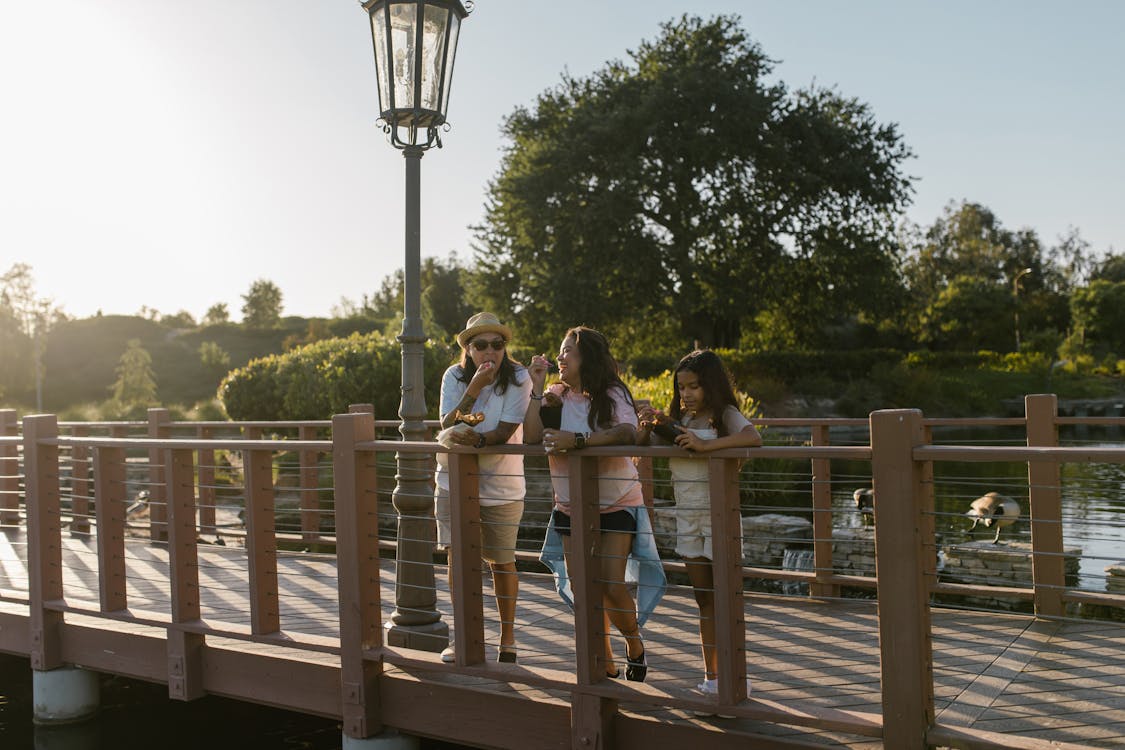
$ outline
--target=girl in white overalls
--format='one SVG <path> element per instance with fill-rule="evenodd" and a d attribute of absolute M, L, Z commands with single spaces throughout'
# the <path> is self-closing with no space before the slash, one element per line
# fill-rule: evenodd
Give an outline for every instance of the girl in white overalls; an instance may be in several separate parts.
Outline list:
<path fill-rule="evenodd" d="M 670 442 L 692 453 L 702 453 L 727 448 L 760 446 L 763 440 L 757 430 L 739 410 L 731 380 L 720 358 L 711 350 L 696 350 L 679 361 L 673 375 L 674 392 L 667 415 L 648 407 L 641 410 L 637 442 L 646 445 L 655 437 L 658 442 Z M 718 658 L 715 640 L 714 580 L 712 562 L 711 502 L 707 459 L 685 457 L 670 459 L 669 464 L 676 503 L 677 542 L 675 551 L 684 558 L 700 613 L 699 629 L 706 679 L 696 687 L 702 694 L 713 695 L 717 693 Z"/>

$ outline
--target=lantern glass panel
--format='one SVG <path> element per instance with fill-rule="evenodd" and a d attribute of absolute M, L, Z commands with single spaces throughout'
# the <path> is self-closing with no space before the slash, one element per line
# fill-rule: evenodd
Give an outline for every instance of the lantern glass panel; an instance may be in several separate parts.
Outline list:
<path fill-rule="evenodd" d="M 444 71 L 444 82 L 442 89 L 444 93 L 441 105 L 441 117 L 444 122 L 448 108 L 448 103 L 451 90 L 451 81 L 457 47 L 459 30 L 461 19 L 456 13 L 450 13 L 449 24 L 450 22 L 449 38 Z"/>
<path fill-rule="evenodd" d="M 391 107 L 389 82 L 388 73 L 386 16 L 383 8 L 379 8 L 376 12 L 372 13 L 371 19 L 376 59 L 376 65 L 378 78 L 379 106 L 379 113 L 385 112 Z"/>
<path fill-rule="evenodd" d="M 450 11 L 443 7 L 426 4 L 424 14 L 421 89 L 419 103 L 420 109 L 437 111 L 440 104 L 442 73 L 441 67 L 444 56 L 446 40 L 446 33 Z"/>
<path fill-rule="evenodd" d="M 415 106 L 414 87 L 414 68 L 417 14 L 417 4 L 395 4 L 390 6 L 390 31 L 392 39 L 391 47 L 394 58 L 390 76 L 393 87 L 393 106 L 396 110 Z"/>

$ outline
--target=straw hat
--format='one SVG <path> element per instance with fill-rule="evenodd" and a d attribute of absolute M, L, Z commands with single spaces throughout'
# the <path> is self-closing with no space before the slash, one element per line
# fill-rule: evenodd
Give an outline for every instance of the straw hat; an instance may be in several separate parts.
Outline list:
<path fill-rule="evenodd" d="M 498 333 L 507 341 L 511 341 L 512 331 L 508 326 L 501 324 L 497 317 L 491 312 L 481 312 L 474 315 L 467 321 L 465 330 L 456 335 L 457 341 L 462 347 L 466 347 L 471 340 L 479 334 L 491 332 Z"/>

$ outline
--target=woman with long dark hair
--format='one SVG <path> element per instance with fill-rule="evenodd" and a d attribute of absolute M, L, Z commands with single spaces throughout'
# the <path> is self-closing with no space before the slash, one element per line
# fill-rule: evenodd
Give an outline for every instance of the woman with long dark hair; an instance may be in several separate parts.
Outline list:
<path fill-rule="evenodd" d="M 633 445 L 638 422 L 632 396 L 622 380 L 605 336 L 592 329 L 580 326 L 566 331 L 557 357 L 560 381 L 544 390 L 549 363 L 543 355 L 534 357 L 528 369 L 532 384 L 531 402 L 524 420 L 524 442 L 531 444 L 542 443 L 548 455 L 555 500 L 541 559 L 555 572 L 557 587 L 565 601 L 572 602 L 564 561 L 572 554 L 570 534 L 570 498 L 568 452 L 594 446 Z M 635 465 L 628 456 L 599 458 L 597 469 L 600 516 L 600 579 L 603 583 L 603 610 L 605 621 L 605 672 L 608 677 L 618 677 L 609 634 L 611 622 L 626 642 L 626 679 L 643 682 L 648 669 L 640 627 L 661 597 L 665 583 Z M 552 401 L 562 402 L 559 428 L 544 427 L 539 405 L 547 393 Z M 638 579 L 638 597 L 635 603 L 625 579 L 630 566 Z"/>

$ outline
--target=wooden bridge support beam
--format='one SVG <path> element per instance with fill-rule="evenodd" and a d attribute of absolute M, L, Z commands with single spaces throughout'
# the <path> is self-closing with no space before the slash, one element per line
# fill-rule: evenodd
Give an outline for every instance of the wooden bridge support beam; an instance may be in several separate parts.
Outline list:
<path fill-rule="evenodd" d="M 127 569 L 125 557 L 125 539 L 127 496 L 126 487 L 126 454 L 124 449 L 104 446 L 93 449 L 95 506 L 99 573 L 99 591 L 100 607 L 103 612 L 121 611 L 127 607 Z"/>
<path fill-rule="evenodd" d="M 215 467 L 216 453 L 214 449 L 202 449 L 198 451 L 197 477 L 198 475 L 197 503 L 199 518 L 199 530 L 202 535 L 218 537 L 218 529 L 216 525 L 216 514 Z M 197 437 L 201 440 L 210 440 L 214 435 L 214 431 L 211 427 L 201 426 L 197 430 Z"/>
<path fill-rule="evenodd" d="M 1030 514 L 1031 512 L 1032 566 L 1035 611 L 1038 616 L 1062 616 L 1065 610 L 1062 598 L 1065 582 L 1065 563 L 1063 542 L 1060 473 L 1060 465 L 1056 462 L 1033 462 L 1028 463 Z M 1057 397 L 1053 394 L 1037 394 L 1025 396 L 1025 409 L 1028 447 L 1052 447 L 1058 445 L 1057 418 Z"/>
<path fill-rule="evenodd" d="M 23 419 L 24 456 L 28 538 L 29 602 L 31 652 L 30 661 L 34 670 L 50 670 L 62 666 L 60 629 L 63 619 L 62 613 L 45 605 L 63 600 L 61 513 L 59 477 L 59 451 L 57 445 L 43 443 L 58 437 L 58 425 L 55 415 L 33 415 Z"/>
<path fill-rule="evenodd" d="M 454 647 L 457 666 L 464 666 L 483 663 L 485 656 L 483 600 L 483 574 L 481 540 L 478 469 L 479 463 L 475 454 L 449 453 L 450 506 L 452 539 L 451 582 L 455 594 L 452 599 L 454 615 Z"/>
<path fill-rule="evenodd" d="M 169 696 L 174 699 L 192 700 L 204 696 L 202 653 L 205 641 L 203 635 L 175 627 L 180 624 L 199 622 L 201 611 L 197 537 L 197 518 L 195 503 L 193 451 L 185 449 L 168 449 L 163 451 L 163 464 L 166 468 L 166 496 L 168 500 L 168 541 L 171 617 L 172 625 L 167 632 Z"/>
<path fill-rule="evenodd" d="M 71 479 L 71 513 L 70 534 L 75 535 L 88 535 L 91 530 L 90 517 L 92 497 L 91 492 L 92 484 L 91 480 L 92 468 L 90 461 L 90 449 L 82 444 L 71 447 L 70 475 Z M 75 437 L 85 437 L 90 433 L 86 426 L 73 426 L 71 434 Z"/>
<path fill-rule="evenodd" d="M 365 651 L 383 646 L 383 628 L 380 608 L 378 526 L 378 485 L 375 454 L 357 451 L 355 444 L 375 440 L 374 417 L 369 412 L 333 416 L 332 429 L 337 545 L 338 594 L 339 600 L 342 716 L 344 738 L 368 738 L 383 730 L 378 679 L 384 669 L 381 659 L 365 659 Z"/>
<path fill-rule="evenodd" d="M 830 459 L 811 459 L 812 478 L 813 532 L 813 563 L 815 578 L 809 589 L 811 595 L 835 597 L 840 595 L 840 586 L 823 581 L 833 574 L 832 505 Z M 815 425 L 812 429 L 812 445 L 817 446 L 826 446 L 830 444 L 828 425 Z"/>
<path fill-rule="evenodd" d="M 740 462 L 736 459 L 709 459 L 709 468 L 711 492 L 712 540 L 715 627 L 715 635 L 718 663 L 723 666 L 718 673 L 719 703 L 725 705 L 737 704 L 746 699 L 746 630 L 742 567 L 742 544 L 740 502 L 738 482 Z"/>
<path fill-rule="evenodd" d="M 316 541 L 320 536 L 320 521 L 319 462 L 321 453 L 315 451 L 299 451 L 299 504 L 302 539 L 306 541 Z M 303 425 L 298 428 L 298 436 L 300 441 L 311 441 L 317 438 L 317 427 L 309 425 Z"/>
<path fill-rule="evenodd" d="M 886 747 L 901 750 L 923 750 L 926 746 L 925 733 L 934 722 L 932 641 L 928 586 L 925 579 L 926 557 L 932 554 L 933 536 L 924 537 L 925 490 L 921 463 L 913 461 L 913 450 L 924 443 L 922 412 L 912 409 L 876 411 L 870 415 L 875 521 L 875 545 L 878 600 L 881 677 L 883 701 L 883 742 Z M 928 515 L 932 522 L 932 507 Z"/>
<path fill-rule="evenodd" d="M 19 524 L 19 508 L 20 502 L 18 448 L 14 445 L 0 445 L 0 526 L 15 526 Z M 19 428 L 16 411 L 11 409 L 0 409 L 0 437 L 14 437 L 18 435 Z"/>
<path fill-rule="evenodd" d="M 149 451 L 149 517 L 151 541 L 167 541 L 167 497 L 165 491 L 165 468 L 163 464 L 163 450 L 152 447 Z M 170 410 L 163 408 L 151 408 L 147 410 L 148 419 L 147 434 L 149 438 L 164 440 L 169 438 L 171 434 L 170 426 L 171 418 Z"/>
<path fill-rule="evenodd" d="M 280 630 L 279 584 L 278 585 L 272 451 L 266 450 L 245 450 L 243 456 L 246 535 L 251 614 L 251 629 L 254 634 L 276 633 Z"/>
<path fill-rule="evenodd" d="M 585 693 L 580 688 L 606 680 L 606 667 L 604 656 L 606 630 L 600 569 L 601 546 L 600 511 L 598 499 L 597 458 L 579 453 L 573 453 L 568 456 L 571 524 L 571 554 L 567 560 L 567 574 L 571 585 L 574 607 L 577 690 L 572 695 L 571 711 L 572 747 L 606 750 L 615 746 L 613 728 L 618 705 L 615 700 Z"/>

